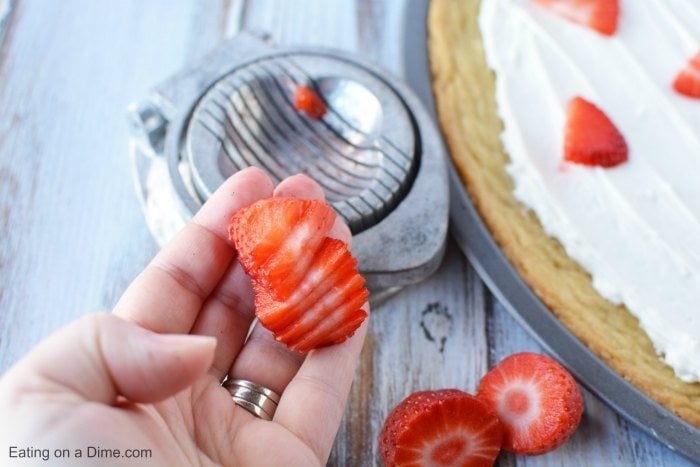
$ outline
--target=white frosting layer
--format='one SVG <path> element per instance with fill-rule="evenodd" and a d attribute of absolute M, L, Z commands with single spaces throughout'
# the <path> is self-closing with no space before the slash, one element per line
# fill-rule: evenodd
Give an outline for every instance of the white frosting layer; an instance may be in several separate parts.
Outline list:
<path fill-rule="evenodd" d="M 677 95 L 670 86 L 678 72 L 700 47 L 700 0 L 622 0 L 617 34 L 610 38 L 559 17 L 530 0 L 483 0 L 479 19 L 488 63 L 496 74 L 496 99 L 505 128 L 501 138 L 512 163 L 507 168 L 515 183 L 515 197 L 536 213 L 546 232 L 560 240 L 568 254 L 592 274 L 594 288 L 613 303 L 624 303 L 640 322 L 660 354 L 683 381 L 700 381 L 700 101 Z M 593 168 L 563 163 L 563 139 L 567 102 L 578 94 L 603 109 L 625 137 L 630 150 L 628 162 L 612 169 Z"/>

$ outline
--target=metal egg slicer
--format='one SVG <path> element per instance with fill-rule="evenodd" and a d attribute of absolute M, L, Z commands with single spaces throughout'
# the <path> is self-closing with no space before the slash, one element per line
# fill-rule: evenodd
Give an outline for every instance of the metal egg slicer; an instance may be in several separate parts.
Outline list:
<path fill-rule="evenodd" d="M 353 251 L 375 302 L 406 285 L 420 281 L 436 270 L 444 253 L 448 223 L 448 184 L 444 149 L 438 132 L 419 100 L 407 86 L 362 59 L 346 53 L 318 48 L 277 48 L 258 36 L 243 33 L 218 47 L 200 61 L 155 88 L 146 99 L 129 107 L 132 126 L 129 144 L 138 194 L 151 232 L 161 245 L 170 239 L 222 182 L 235 172 L 249 166 L 259 166 L 277 182 L 296 173 L 306 173 L 324 188 L 328 201 L 350 227 L 353 234 Z M 311 87 L 325 102 L 328 110 L 321 119 L 313 120 L 293 107 L 293 93 L 299 85 Z"/>

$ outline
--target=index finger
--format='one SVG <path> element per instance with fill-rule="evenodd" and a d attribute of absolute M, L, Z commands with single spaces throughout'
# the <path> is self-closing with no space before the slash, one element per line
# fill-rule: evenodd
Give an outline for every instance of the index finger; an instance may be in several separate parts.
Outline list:
<path fill-rule="evenodd" d="M 273 184 L 269 177 L 260 169 L 252 167 L 238 172 L 227 180 L 210 198 L 188 224 L 162 249 L 145 269 L 129 286 L 114 309 L 116 314 L 136 322 L 146 328 L 159 333 L 188 333 L 192 326 L 204 302 L 218 283 L 234 257 L 234 249 L 228 238 L 228 223 L 233 214 L 242 208 L 258 200 L 272 196 Z"/>

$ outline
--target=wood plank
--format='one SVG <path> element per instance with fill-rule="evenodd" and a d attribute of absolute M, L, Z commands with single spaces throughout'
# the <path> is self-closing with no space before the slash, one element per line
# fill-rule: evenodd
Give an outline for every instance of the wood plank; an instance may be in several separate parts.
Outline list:
<path fill-rule="evenodd" d="M 187 60 L 211 47 L 221 37 L 218 29 L 209 27 L 219 21 L 219 1 L 186 0 L 143 2 L 136 0 L 121 1 L 116 9 L 112 3 L 81 0 L 50 2 L 31 0 L 16 3 L 11 34 L 6 37 L 0 69 L 0 108 L 4 109 L 0 125 L 0 353 L 0 372 L 52 330 L 84 313 L 110 308 L 129 282 L 155 252 L 155 245 L 146 229 L 132 184 L 127 148 L 126 104 L 145 95 L 150 87 L 179 69 Z"/>
<path fill-rule="evenodd" d="M 0 0 L 0 44 L 2 44 L 7 27 L 10 20 L 11 13 L 12 9 L 12 4 L 10 0 Z"/>

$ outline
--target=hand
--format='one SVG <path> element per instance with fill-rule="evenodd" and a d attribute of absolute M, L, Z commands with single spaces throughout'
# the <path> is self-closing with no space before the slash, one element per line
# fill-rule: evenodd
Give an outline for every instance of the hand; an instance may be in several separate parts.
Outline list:
<path fill-rule="evenodd" d="M 233 212 L 260 199 L 275 195 L 323 199 L 323 191 L 316 183 L 301 175 L 288 178 L 274 189 L 271 180 L 260 170 L 252 168 L 237 173 L 218 190 L 174 240 L 163 249 L 127 289 L 113 312 L 87 316 L 50 336 L 6 373 L 0 382 L 0 449 L 4 460 L 9 446 L 51 448 L 51 466 L 62 461 L 53 456 L 54 448 L 69 449 L 71 456 L 63 461 L 69 466 L 108 462 L 108 457 L 86 458 L 88 446 L 113 449 L 151 449 L 151 457 L 141 462 L 151 465 L 275 465 L 298 466 L 326 464 L 339 425 L 366 330 L 367 322 L 344 344 L 312 351 L 304 358 L 276 342 L 268 331 L 257 325 L 246 342 L 246 336 L 254 318 L 252 287 L 236 258 L 226 230 Z M 282 396 L 272 422 L 261 420 L 234 404 L 228 392 L 219 385 L 226 374 L 270 388 Z M 348 227 L 338 220 L 330 234 L 349 243 L 351 236 Z M 74 458 L 75 449 L 82 449 L 83 461 Z"/>

